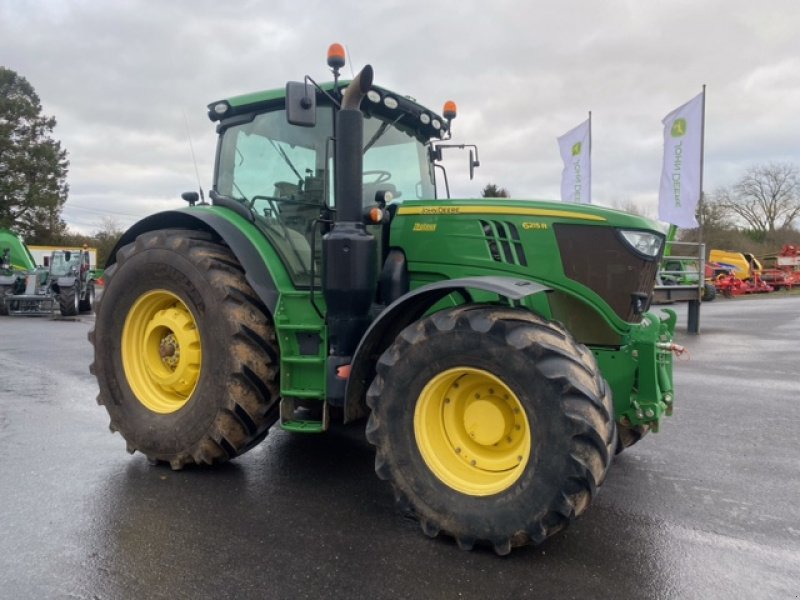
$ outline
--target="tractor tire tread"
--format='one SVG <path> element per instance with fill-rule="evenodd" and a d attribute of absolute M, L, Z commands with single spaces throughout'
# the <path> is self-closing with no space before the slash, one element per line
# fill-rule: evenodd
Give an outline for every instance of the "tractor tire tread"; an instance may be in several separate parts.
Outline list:
<path fill-rule="evenodd" d="M 472 305 L 442 311 L 407 327 L 377 361 L 375 377 L 367 392 L 366 402 L 371 411 L 366 429 L 367 440 L 376 447 L 375 470 L 380 478 L 391 482 L 399 505 L 415 515 L 427 535 L 442 533 L 454 537 L 460 548 L 471 549 L 477 544 L 491 546 L 498 555 L 508 554 L 512 547 L 539 543 L 563 528 L 584 512 L 604 480 L 612 459 L 617 436 L 610 390 L 603 379 L 592 353 L 584 346 L 575 342 L 563 326 L 528 311 Z M 435 333 L 450 331 L 457 326 L 487 335 L 504 337 L 508 344 L 530 355 L 546 378 L 558 384 L 565 393 L 560 402 L 560 407 L 571 426 L 569 446 L 569 465 L 559 492 L 551 499 L 549 509 L 531 519 L 520 529 L 482 538 L 448 529 L 449 515 L 421 514 L 410 495 L 410 488 L 395 468 L 385 450 L 388 426 L 381 409 L 381 398 L 385 392 L 387 377 L 403 357 L 414 353 L 414 347 Z"/>
<path fill-rule="evenodd" d="M 220 243 L 208 232 L 189 230 L 162 230 L 139 235 L 135 241 L 122 247 L 117 253 L 117 262 L 105 271 L 106 290 L 112 287 L 116 275 L 132 257 L 151 248 L 171 250 L 188 258 L 197 270 L 204 273 L 211 288 L 215 290 L 219 300 L 214 310 L 224 315 L 232 330 L 229 345 L 231 356 L 235 357 L 236 368 L 224 376 L 227 393 L 220 403 L 212 422 L 192 446 L 170 457 L 146 451 L 147 460 L 168 463 L 174 471 L 193 464 L 210 465 L 224 462 L 242 454 L 261 441 L 278 418 L 279 394 L 279 352 L 274 326 L 266 309 L 245 279 L 244 271 L 231 251 Z M 107 407 L 114 401 L 102 385 L 98 403 Z M 124 425 L 112 419 L 111 428 L 125 435 Z M 92 329 L 88 339 L 95 345 L 96 334 Z M 140 450 L 138 446 L 128 443 L 128 451 Z M 98 305 L 98 314 L 104 309 L 102 297 Z M 97 357 L 92 367 L 94 373 L 98 371 Z"/>
<path fill-rule="evenodd" d="M 59 302 L 59 309 L 62 316 L 76 316 L 79 312 L 78 305 L 79 301 L 76 297 L 77 293 L 76 285 L 66 287 L 62 287 L 59 292 L 58 298 Z"/>

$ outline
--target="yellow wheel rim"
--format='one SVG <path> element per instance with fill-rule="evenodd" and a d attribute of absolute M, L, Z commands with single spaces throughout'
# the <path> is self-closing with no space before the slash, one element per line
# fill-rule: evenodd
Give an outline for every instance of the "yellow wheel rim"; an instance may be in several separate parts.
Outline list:
<path fill-rule="evenodd" d="M 139 297 L 134 303 L 127 316 L 123 327 L 121 348 L 123 365 L 128 384 L 141 404 L 155 413 L 168 414 L 181 409 L 189 400 L 199 380 L 201 363 L 201 349 L 200 334 L 194 317 L 184 302 L 173 293 L 165 290 L 152 290 Z"/>
<path fill-rule="evenodd" d="M 417 445 L 426 464 L 439 480 L 454 490 L 473 496 L 486 496 L 502 492 L 512 486 L 524 472 L 531 453 L 531 431 L 523 406 L 514 392 L 497 377 L 486 371 L 469 367 L 457 367 L 443 372 L 432 378 L 423 389 L 417 401 L 414 417 L 414 428 Z"/>

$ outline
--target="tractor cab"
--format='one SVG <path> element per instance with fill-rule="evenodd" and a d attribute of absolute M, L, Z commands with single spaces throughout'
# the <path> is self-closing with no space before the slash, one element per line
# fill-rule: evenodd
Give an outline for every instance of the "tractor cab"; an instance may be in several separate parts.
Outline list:
<path fill-rule="evenodd" d="M 84 260 L 81 252 L 66 250 L 52 251 L 49 261 L 49 269 L 51 277 L 65 277 L 71 275 L 77 275 L 80 271 Z M 88 260 L 88 254 L 86 254 L 86 260 Z"/>
<path fill-rule="evenodd" d="M 317 85 L 290 82 L 288 93 L 281 89 L 232 98 L 209 104 L 209 117 L 218 123 L 219 141 L 212 196 L 213 202 L 235 208 L 250 217 L 278 251 L 296 286 L 309 286 L 313 268 L 312 255 L 318 256 L 321 237 L 338 217 L 335 196 L 335 124 L 343 93 L 349 82 L 339 82 Z M 437 198 L 433 161 L 442 155 L 431 144 L 448 138 L 450 121 L 430 111 L 413 100 L 377 86 L 371 86 L 362 105 L 364 118 L 362 139 L 361 206 L 366 222 L 370 224 L 370 209 L 407 201 Z M 313 114 L 299 127 L 291 101 L 298 95 L 307 102 Z M 383 214 L 377 213 L 376 219 L 379 224 Z M 455 105 L 448 114 L 455 116 Z"/>

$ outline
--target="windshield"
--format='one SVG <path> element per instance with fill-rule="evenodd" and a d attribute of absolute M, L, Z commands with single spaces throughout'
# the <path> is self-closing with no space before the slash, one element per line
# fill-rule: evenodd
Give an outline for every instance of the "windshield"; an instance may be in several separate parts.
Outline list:
<path fill-rule="evenodd" d="M 215 187 L 217 192 L 246 204 L 256 215 L 257 224 L 280 254 L 295 284 L 299 286 L 309 286 L 313 255 L 319 254 L 320 236 L 316 222 L 325 207 L 335 209 L 333 177 L 333 110 L 321 105 L 317 111 L 317 124 L 313 127 L 302 127 L 288 124 L 284 109 L 256 115 L 252 121 L 231 126 L 224 131 L 220 144 Z M 414 136 L 398 128 L 399 121 L 385 121 L 377 117 L 366 117 L 364 123 L 363 206 L 374 204 L 377 192 L 390 192 L 395 200 L 435 198 L 434 180 L 426 145 Z M 314 271 L 319 275 L 318 263 Z"/>
<path fill-rule="evenodd" d="M 363 158 L 364 184 L 364 205 L 374 203 L 376 191 L 389 191 L 397 201 L 435 198 L 435 192 L 432 167 L 428 157 L 427 147 L 414 136 L 399 129 L 391 122 L 368 116 L 364 122 L 364 141 L 365 153 Z"/>
<path fill-rule="evenodd" d="M 77 253 L 70 253 L 70 260 L 67 260 L 65 253 L 53 253 L 51 257 L 50 266 L 50 272 L 52 276 L 58 277 L 62 277 L 70 274 L 71 267 L 77 268 L 80 263 L 80 255 Z"/>

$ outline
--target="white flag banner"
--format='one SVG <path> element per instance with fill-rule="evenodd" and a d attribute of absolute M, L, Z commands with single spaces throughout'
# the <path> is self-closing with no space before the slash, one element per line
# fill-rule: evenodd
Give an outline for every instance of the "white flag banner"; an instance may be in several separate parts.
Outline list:
<path fill-rule="evenodd" d="M 591 119 L 587 120 L 558 138 L 557 139 L 564 166 L 561 185 L 561 200 L 565 202 L 586 203 L 591 203 Z"/>
<path fill-rule="evenodd" d="M 664 154 L 659 199 L 659 219 L 679 227 L 688 228 L 698 227 L 695 213 L 701 192 L 703 116 L 704 94 L 702 91 L 698 96 L 671 112 L 663 119 L 664 129 Z"/>

